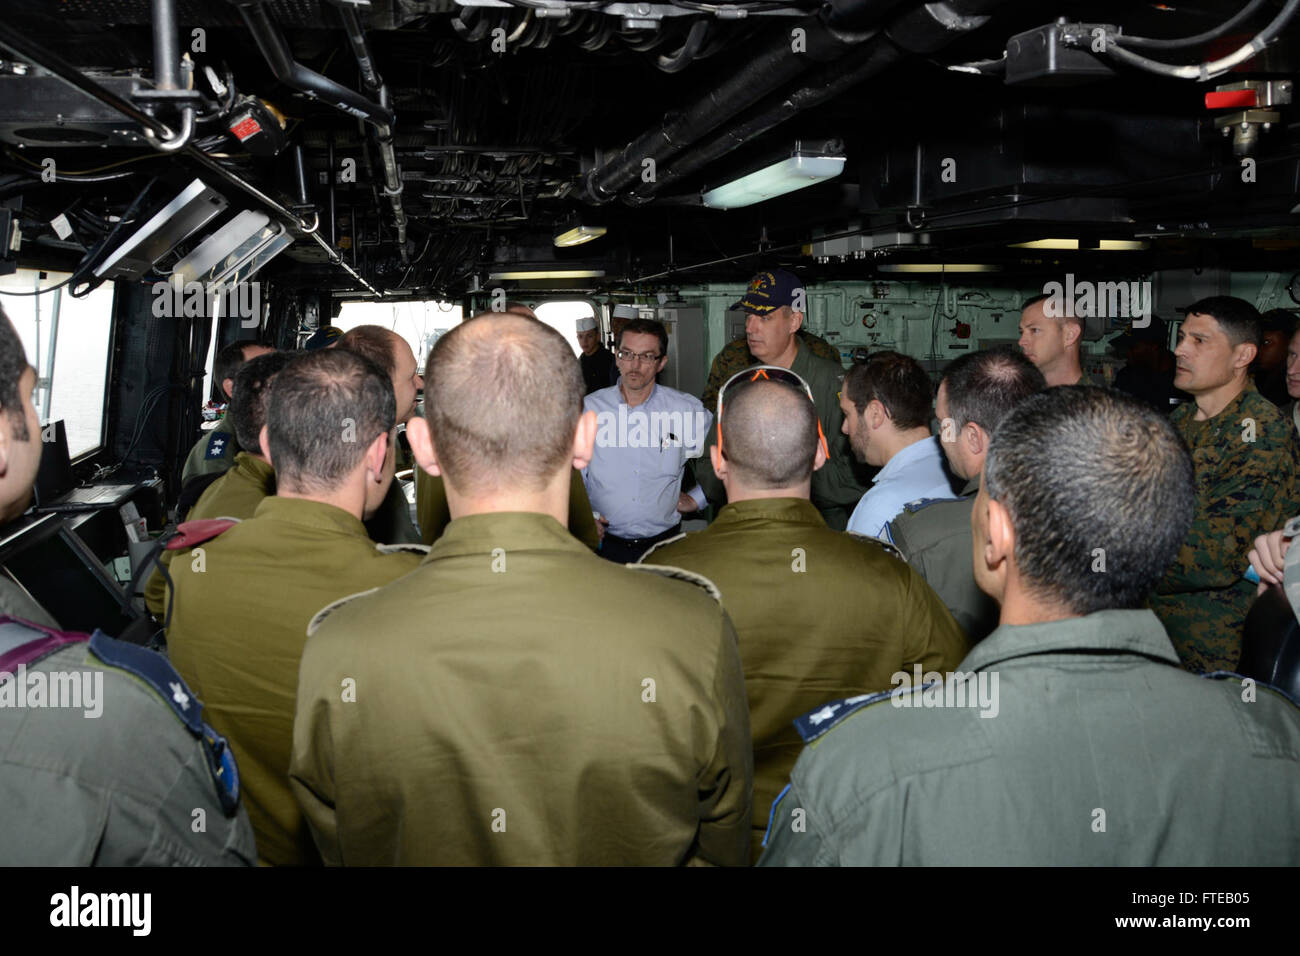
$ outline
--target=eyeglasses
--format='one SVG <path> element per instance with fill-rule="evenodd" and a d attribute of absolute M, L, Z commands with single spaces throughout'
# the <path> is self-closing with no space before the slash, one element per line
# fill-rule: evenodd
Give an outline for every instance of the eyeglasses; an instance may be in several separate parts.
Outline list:
<path fill-rule="evenodd" d="M 652 364 L 661 358 L 661 354 L 652 352 L 640 353 L 635 353 L 629 350 L 621 349 L 615 353 L 618 360 L 629 363 L 643 362 L 648 364 Z"/>
<path fill-rule="evenodd" d="M 810 387 L 804 379 L 796 373 L 784 368 L 775 366 L 758 366 L 741 371 L 727 380 L 719 392 L 717 414 L 717 443 L 720 454 L 725 455 L 723 448 L 722 425 L 725 400 L 729 393 L 734 396 L 738 388 L 760 380 L 776 382 L 801 392 L 816 407 Z M 817 420 L 818 438 L 824 455 L 829 459 L 829 451 L 819 416 Z"/>

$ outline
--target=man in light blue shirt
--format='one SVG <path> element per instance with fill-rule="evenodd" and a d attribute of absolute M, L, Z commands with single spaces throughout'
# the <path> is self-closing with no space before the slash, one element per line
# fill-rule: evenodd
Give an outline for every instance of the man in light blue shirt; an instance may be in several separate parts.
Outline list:
<path fill-rule="evenodd" d="M 700 457 L 713 418 L 697 397 L 657 384 L 655 378 L 667 362 L 667 332 L 660 322 L 638 319 L 630 321 L 620 330 L 615 357 L 621 377 L 617 385 L 591 392 L 584 400 L 584 410 L 596 413 L 598 430 L 592 460 L 582 473 L 590 500 L 603 532 L 600 555 L 621 563 L 633 563 L 654 544 L 680 533 L 681 515 L 702 509 L 708 502 L 697 483 L 688 493 L 681 490 L 686 459 Z"/>
<path fill-rule="evenodd" d="M 939 442 L 931 434 L 929 425 L 933 389 L 927 375 L 915 358 L 887 350 L 873 354 L 865 364 L 854 366 L 845 376 L 840 400 L 844 416 L 843 431 L 849 436 L 851 449 L 859 460 L 881 469 L 851 515 L 847 530 L 889 540 L 888 524 L 909 503 L 922 499 L 951 499 L 957 497 Z"/>

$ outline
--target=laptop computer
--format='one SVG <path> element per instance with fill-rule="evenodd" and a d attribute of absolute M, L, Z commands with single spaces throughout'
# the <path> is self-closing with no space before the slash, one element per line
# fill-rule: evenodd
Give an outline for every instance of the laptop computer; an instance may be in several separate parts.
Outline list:
<path fill-rule="evenodd" d="M 43 435 L 51 435 L 53 440 L 45 441 L 34 489 L 35 512 L 42 513 L 75 512 L 93 511 L 120 505 L 140 486 L 139 482 L 131 483 L 105 484 L 77 487 L 73 474 L 64 421 L 60 420 L 42 428 Z"/>

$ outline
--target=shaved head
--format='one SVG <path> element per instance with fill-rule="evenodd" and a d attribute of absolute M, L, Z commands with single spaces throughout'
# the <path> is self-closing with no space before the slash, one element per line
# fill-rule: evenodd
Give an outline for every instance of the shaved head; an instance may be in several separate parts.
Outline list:
<path fill-rule="evenodd" d="M 793 487 L 811 479 L 818 446 L 818 422 L 814 405 L 807 395 L 786 384 L 761 380 L 736 389 L 734 395 L 729 390 L 722 413 L 722 449 L 729 468 L 749 488 L 775 490 Z"/>
<path fill-rule="evenodd" d="M 528 491 L 542 490 L 560 470 L 569 467 L 577 423 L 583 409 L 584 383 L 576 357 L 564 337 L 544 323 L 511 313 L 490 313 L 495 322 L 466 321 L 438 339 L 427 362 L 426 416 L 446 482 L 458 491 L 481 495 L 512 487 Z"/>

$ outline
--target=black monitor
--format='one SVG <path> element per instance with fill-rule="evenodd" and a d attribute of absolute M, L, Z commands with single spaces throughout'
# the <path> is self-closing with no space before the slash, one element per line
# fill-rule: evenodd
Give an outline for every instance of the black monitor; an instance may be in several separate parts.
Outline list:
<path fill-rule="evenodd" d="M 41 437 L 43 446 L 39 468 L 34 487 L 33 502 L 36 506 L 48 505 L 72 490 L 75 485 L 64 420 L 60 420 L 41 427 Z"/>

